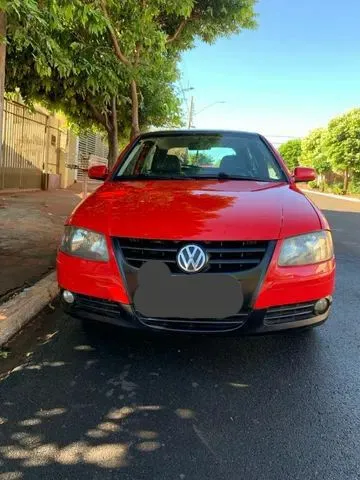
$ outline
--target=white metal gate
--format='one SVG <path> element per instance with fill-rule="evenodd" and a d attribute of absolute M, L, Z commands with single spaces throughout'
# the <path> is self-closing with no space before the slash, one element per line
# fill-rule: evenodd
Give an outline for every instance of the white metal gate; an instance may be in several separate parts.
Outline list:
<path fill-rule="evenodd" d="M 44 167 L 47 137 L 47 115 L 36 111 L 31 111 L 23 105 L 16 102 L 4 100 L 3 129 L 3 138 L 2 153 L 0 167 L 0 189 L 15 188 L 41 188 L 42 174 Z"/>

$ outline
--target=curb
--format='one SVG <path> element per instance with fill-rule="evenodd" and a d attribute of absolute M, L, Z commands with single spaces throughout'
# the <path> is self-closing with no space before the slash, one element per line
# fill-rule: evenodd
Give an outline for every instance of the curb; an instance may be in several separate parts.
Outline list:
<path fill-rule="evenodd" d="M 12 299 L 0 305 L 0 347 L 13 336 L 48 304 L 57 296 L 59 290 L 57 281 L 56 272 L 54 271 L 38 282 L 33 286 L 25 290 Z"/>
<path fill-rule="evenodd" d="M 350 197 L 346 196 L 339 195 L 321 192 L 319 192 L 312 190 L 302 189 L 303 192 L 317 195 L 324 196 L 337 199 L 354 202 L 356 203 L 360 203 L 360 199 Z"/>
<path fill-rule="evenodd" d="M 15 189 L 0 189 L 0 195 L 12 195 L 16 194 L 29 193 L 43 191 L 45 191 L 39 188 L 35 189 L 19 189 L 13 188 Z"/>

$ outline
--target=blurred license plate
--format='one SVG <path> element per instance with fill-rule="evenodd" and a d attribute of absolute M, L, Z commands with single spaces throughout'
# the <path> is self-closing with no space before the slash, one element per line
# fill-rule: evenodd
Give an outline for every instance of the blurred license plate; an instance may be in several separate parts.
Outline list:
<path fill-rule="evenodd" d="M 134 304 L 137 311 L 146 317 L 165 318 L 185 318 L 189 319 L 202 318 L 207 319 L 211 318 L 222 319 L 236 315 L 241 310 L 243 303 L 243 295 L 240 282 L 230 275 L 218 274 L 171 275 L 169 271 L 167 276 L 142 275 L 140 283 L 134 295 Z"/>

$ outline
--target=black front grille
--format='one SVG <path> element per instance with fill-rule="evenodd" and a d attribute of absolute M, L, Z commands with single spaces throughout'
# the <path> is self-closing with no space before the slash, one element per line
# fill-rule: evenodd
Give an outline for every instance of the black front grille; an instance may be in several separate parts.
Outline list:
<path fill-rule="evenodd" d="M 202 241 L 202 242 L 162 240 L 154 240 L 127 238 L 118 238 L 118 246 L 120 247 L 126 263 L 137 269 L 141 267 L 143 263 L 152 260 L 162 261 L 167 264 L 172 273 L 181 273 L 176 261 L 176 256 L 180 248 L 185 245 L 190 243 L 194 243 L 204 248 L 209 257 L 208 267 L 203 271 L 214 273 L 220 273 L 239 272 L 249 270 L 259 265 L 265 255 L 269 242 L 267 241 Z"/>
<path fill-rule="evenodd" d="M 204 333 L 229 332 L 237 329 L 243 326 L 249 317 L 248 311 L 222 320 L 214 319 L 215 320 L 209 319 L 178 319 L 174 318 L 170 319 L 164 319 L 144 317 L 140 316 L 139 319 L 144 325 L 153 329 L 189 333 Z"/>
<path fill-rule="evenodd" d="M 274 325 L 279 324 L 299 321 L 308 319 L 314 316 L 314 306 L 316 302 L 310 302 L 306 303 L 302 303 L 290 305 L 274 307 L 269 308 L 266 313 L 264 319 L 264 323 L 267 325 Z"/>
<path fill-rule="evenodd" d="M 76 294 L 75 302 L 72 307 L 75 310 L 80 310 L 105 316 L 109 317 L 118 318 L 120 317 L 122 312 L 119 304 L 118 303 L 102 299 L 83 295 Z"/>

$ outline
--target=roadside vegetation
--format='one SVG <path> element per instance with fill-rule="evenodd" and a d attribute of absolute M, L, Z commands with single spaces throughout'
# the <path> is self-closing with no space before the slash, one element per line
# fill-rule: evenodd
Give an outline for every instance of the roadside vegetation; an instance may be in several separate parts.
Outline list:
<path fill-rule="evenodd" d="M 317 181 L 309 183 L 311 188 L 317 188 L 325 192 L 340 194 L 351 194 L 360 195 L 360 108 L 355 108 L 331 120 L 326 128 L 315 129 L 302 139 L 291 140 L 280 146 L 279 151 L 291 171 L 299 164 L 315 168 L 318 174 Z"/>

